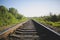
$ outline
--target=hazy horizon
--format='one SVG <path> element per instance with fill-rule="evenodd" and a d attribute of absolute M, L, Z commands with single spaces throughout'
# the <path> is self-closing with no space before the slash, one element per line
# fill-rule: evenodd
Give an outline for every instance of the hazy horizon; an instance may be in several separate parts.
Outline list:
<path fill-rule="evenodd" d="M 7 8 L 11 8 L 12 7 L 17 9 L 19 13 L 20 13 L 27 17 L 31 17 L 38 16 L 36 17 L 40 16 L 44 16 L 49 15 L 49 12 L 52 12 L 54 14 L 60 14 L 60 0 L 0 0 L 0 5 L 3 5 L 7 7 Z"/>

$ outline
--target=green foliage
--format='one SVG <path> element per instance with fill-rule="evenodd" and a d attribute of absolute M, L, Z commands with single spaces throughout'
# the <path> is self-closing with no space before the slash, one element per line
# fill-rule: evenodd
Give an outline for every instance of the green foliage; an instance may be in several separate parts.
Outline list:
<path fill-rule="evenodd" d="M 9 8 L 9 10 L 4 6 L 0 6 L 0 28 L 4 28 L 2 30 L 6 27 L 3 27 L 6 26 L 7 28 L 7 26 L 19 23 L 19 21 L 20 23 L 22 19 L 24 22 L 24 18 L 25 19 L 23 15 L 19 14 L 17 10 L 14 8 Z"/>
<path fill-rule="evenodd" d="M 59 15 L 55 15 L 54 13 L 54 15 L 50 14 L 50 16 L 38 17 L 34 17 L 33 19 L 41 23 L 53 26 L 54 27 L 60 27 L 60 13 Z"/>
<path fill-rule="evenodd" d="M 0 12 L 5 13 L 9 10 L 5 7 L 3 6 L 2 6 L 0 6 Z"/>
<path fill-rule="evenodd" d="M 10 13 L 9 13 L 7 8 L 3 6 L 0 6 L 0 26 L 6 26 L 15 22 L 13 21 L 17 19 Z"/>
<path fill-rule="evenodd" d="M 54 15 L 56 14 L 52 15 L 43 17 L 46 19 L 44 20 L 55 22 L 60 21 L 60 15 Z"/>
<path fill-rule="evenodd" d="M 60 21 L 60 14 L 56 17 L 58 17 L 58 21 Z"/>
<path fill-rule="evenodd" d="M 20 19 L 24 16 L 20 14 L 19 14 L 17 10 L 14 8 L 9 8 L 9 12 L 14 15 L 16 19 Z"/>
<path fill-rule="evenodd" d="M 55 24 L 54 22 L 52 26 L 55 27 L 59 27 L 60 29 L 60 22 L 55 22 Z"/>

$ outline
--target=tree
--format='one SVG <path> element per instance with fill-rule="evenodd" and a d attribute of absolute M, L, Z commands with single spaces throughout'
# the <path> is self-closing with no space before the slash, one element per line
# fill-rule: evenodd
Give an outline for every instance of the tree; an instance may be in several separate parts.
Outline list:
<path fill-rule="evenodd" d="M 6 26 L 12 24 L 18 23 L 21 19 L 23 16 L 24 15 L 19 14 L 17 10 L 14 8 L 9 8 L 9 10 L 4 6 L 0 6 L 0 26 Z"/>
<path fill-rule="evenodd" d="M 16 18 L 17 19 L 21 19 L 23 16 L 20 14 L 18 12 L 15 8 L 9 8 L 9 12 L 13 14 Z"/>
<path fill-rule="evenodd" d="M 14 8 L 9 8 L 9 12 L 13 14 L 15 14 L 19 12 Z"/>
<path fill-rule="evenodd" d="M 58 16 L 58 21 L 60 21 L 60 13 Z"/>
<path fill-rule="evenodd" d="M 52 15 L 54 16 L 51 16 L 51 21 L 55 22 L 59 20 L 58 19 L 56 15 Z"/>
<path fill-rule="evenodd" d="M 3 14 L 7 12 L 9 10 L 4 6 L 0 6 L 0 12 L 4 13 Z"/>
<path fill-rule="evenodd" d="M 3 26 L 15 23 L 17 20 L 13 14 L 12 16 L 12 12 L 11 14 L 5 6 L 0 6 L 0 26 Z"/>
<path fill-rule="evenodd" d="M 43 17 L 46 19 L 44 20 L 55 22 L 59 21 L 58 20 L 58 18 L 56 14 L 52 15 L 52 13 L 50 13 L 50 16 Z"/>

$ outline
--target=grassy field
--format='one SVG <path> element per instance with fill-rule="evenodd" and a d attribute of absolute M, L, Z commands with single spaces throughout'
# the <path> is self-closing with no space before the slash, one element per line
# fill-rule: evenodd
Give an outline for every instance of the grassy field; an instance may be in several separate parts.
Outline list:
<path fill-rule="evenodd" d="M 56 22 L 53 22 L 42 19 L 44 18 L 40 18 L 36 17 L 38 18 L 32 18 L 35 20 L 41 23 L 52 26 L 53 27 L 55 27 L 60 28 L 60 21 Z"/>

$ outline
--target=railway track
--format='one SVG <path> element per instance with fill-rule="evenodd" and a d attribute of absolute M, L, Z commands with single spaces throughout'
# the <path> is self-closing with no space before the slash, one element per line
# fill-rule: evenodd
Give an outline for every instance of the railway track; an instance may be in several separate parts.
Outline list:
<path fill-rule="evenodd" d="M 60 40 L 60 34 L 49 28 L 48 28 L 42 24 L 40 24 L 33 20 L 30 20 L 26 22 L 27 23 L 21 24 L 24 26 L 16 28 L 13 32 L 8 34 L 9 35 L 5 38 L 6 39 L 2 38 L 0 40 Z"/>

